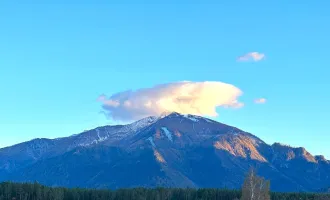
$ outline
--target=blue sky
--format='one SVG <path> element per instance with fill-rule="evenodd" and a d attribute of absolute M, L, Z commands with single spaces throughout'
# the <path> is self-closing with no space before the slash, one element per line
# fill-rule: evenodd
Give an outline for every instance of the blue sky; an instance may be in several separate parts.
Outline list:
<path fill-rule="evenodd" d="M 323 154 L 330 158 L 330 149 L 329 119 L 330 107 L 327 103 L 330 97 L 329 62 L 328 55 L 330 43 L 329 8 L 330 2 L 326 1 L 280 1 L 251 1 L 227 1 L 202 3 L 189 1 L 176 4 L 169 2 L 165 4 L 144 1 L 140 3 L 107 3 L 103 2 L 89 3 L 82 1 L 46 1 L 40 1 L 28 4 L 23 2 L 0 1 L 0 147 L 6 146 L 38 137 L 51 138 L 70 135 L 102 125 L 113 123 L 100 114 L 101 106 L 96 100 L 100 94 L 112 94 L 130 89 L 148 88 L 158 84 L 187 80 L 194 81 L 219 81 L 231 84 L 241 89 L 244 94 L 239 99 L 246 105 L 239 109 L 218 109 L 219 113 L 217 120 L 235 126 L 252 133 L 269 143 L 277 141 L 295 146 L 303 146 L 314 154 Z M 237 57 L 253 51 L 264 53 L 266 58 L 258 62 L 237 62 Z M 268 99 L 265 104 L 254 104 L 253 99 L 261 97 Z"/>

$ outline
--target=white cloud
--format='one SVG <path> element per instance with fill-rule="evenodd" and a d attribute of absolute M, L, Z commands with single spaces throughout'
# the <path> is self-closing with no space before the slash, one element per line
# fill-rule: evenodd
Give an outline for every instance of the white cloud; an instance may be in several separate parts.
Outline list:
<path fill-rule="evenodd" d="M 260 99 L 256 99 L 253 101 L 257 104 L 262 104 L 266 103 L 267 99 L 263 98 L 258 98 Z"/>
<path fill-rule="evenodd" d="M 216 107 L 225 107 L 238 108 L 243 106 L 243 103 L 239 102 L 238 97 L 243 94 L 240 89 L 230 84 L 219 82 L 194 82 L 184 81 L 182 82 L 177 82 L 157 85 L 153 87 L 140 89 L 133 91 L 120 92 L 111 96 L 108 99 L 105 95 L 101 95 L 98 99 L 102 104 L 102 106 L 107 116 L 115 120 L 124 121 L 130 121 L 140 119 L 144 117 L 159 115 L 164 112 L 174 111 L 184 114 L 192 114 L 210 116 L 217 116 Z"/>
<path fill-rule="evenodd" d="M 101 95 L 96 99 L 99 101 L 105 101 L 107 97 L 105 96 L 107 95 L 103 94 Z"/>
<path fill-rule="evenodd" d="M 265 54 L 257 52 L 250 52 L 244 55 L 240 56 L 239 56 L 237 60 L 240 61 L 255 61 L 255 62 L 263 60 L 265 58 Z"/>

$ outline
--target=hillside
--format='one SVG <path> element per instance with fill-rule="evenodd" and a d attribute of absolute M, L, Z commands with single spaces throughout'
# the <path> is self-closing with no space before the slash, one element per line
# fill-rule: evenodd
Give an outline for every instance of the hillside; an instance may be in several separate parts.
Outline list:
<path fill-rule="evenodd" d="M 149 117 L 127 125 L 107 126 L 98 128 L 65 138 L 51 139 L 37 139 L 5 148 L 0 149 L 0 181 L 35 181 L 50 186 L 101 188 L 109 188 L 154 187 L 158 186 L 167 187 L 220 188 L 239 188 L 242 184 L 246 172 L 252 166 L 256 167 L 260 175 L 271 181 L 271 189 L 275 191 L 317 191 L 330 185 L 330 162 L 321 156 L 313 156 L 305 148 L 295 148 L 277 143 L 269 145 L 257 137 L 240 129 L 198 116 L 175 113 L 167 113 L 157 117 Z"/>

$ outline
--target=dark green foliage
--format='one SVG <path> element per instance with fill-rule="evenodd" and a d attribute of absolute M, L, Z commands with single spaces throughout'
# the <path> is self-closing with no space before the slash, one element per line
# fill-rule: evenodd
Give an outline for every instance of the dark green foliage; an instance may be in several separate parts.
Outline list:
<path fill-rule="evenodd" d="M 56 188 L 46 187 L 37 183 L 29 184 L 31 183 L 14 183 L 7 182 L 3 183 L 0 183 L 0 200 L 182 200 L 230 200 L 239 199 L 241 195 L 241 192 L 237 190 L 215 189 L 186 189 L 164 188 L 157 188 L 153 189 L 139 188 L 128 189 L 110 190 L 79 189 Z M 321 194 L 293 193 L 271 193 L 271 200 L 330 200 L 330 194 Z"/>

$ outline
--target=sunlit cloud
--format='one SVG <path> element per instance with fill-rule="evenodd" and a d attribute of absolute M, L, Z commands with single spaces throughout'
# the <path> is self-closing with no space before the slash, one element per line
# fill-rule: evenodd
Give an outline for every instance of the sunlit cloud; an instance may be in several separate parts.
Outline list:
<path fill-rule="evenodd" d="M 237 60 L 238 61 L 255 61 L 255 62 L 263 60 L 265 58 L 265 54 L 257 52 L 250 52 L 246 54 L 238 57 Z"/>
<path fill-rule="evenodd" d="M 255 98 L 254 103 L 258 104 L 262 104 L 266 103 L 267 99 L 263 98 L 257 98 L 259 99 L 256 99 Z"/>
<path fill-rule="evenodd" d="M 105 95 L 101 95 L 98 99 L 102 104 L 103 111 L 110 118 L 114 120 L 125 121 L 130 121 L 140 119 L 149 116 L 157 116 L 164 112 L 170 112 L 174 111 L 184 114 L 192 114 L 213 117 L 218 116 L 216 108 L 220 107 L 239 108 L 245 105 L 237 99 L 242 95 L 242 91 L 233 85 L 220 82 L 196 82 L 184 81 L 182 82 L 178 82 L 156 85 L 150 88 L 144 88 L 133 91 L 132 90 L 121 92 L 114 94 L 107 98 Z"/>

